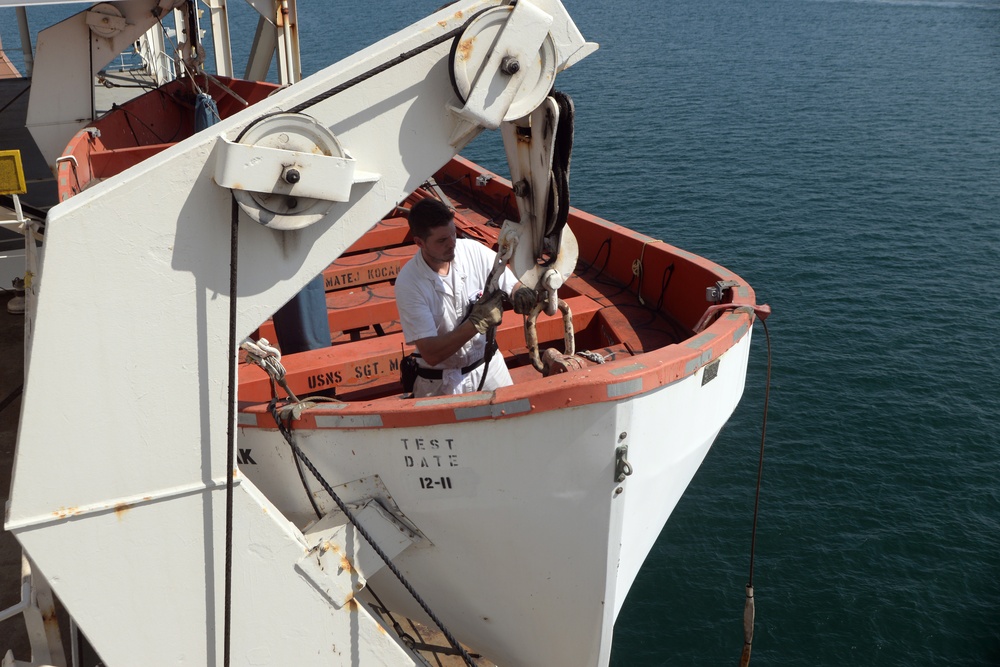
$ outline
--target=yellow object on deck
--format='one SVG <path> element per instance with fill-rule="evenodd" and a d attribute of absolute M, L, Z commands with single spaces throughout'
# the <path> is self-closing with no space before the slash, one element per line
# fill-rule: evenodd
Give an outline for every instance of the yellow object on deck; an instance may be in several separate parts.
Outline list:
<path fill-rule="evenodd" d="M 0 194 L 9 195 L 23 194 L 26 193 L 26 183 L 19 150 L 8 150 L 4 151 L 0 151 Z"/>

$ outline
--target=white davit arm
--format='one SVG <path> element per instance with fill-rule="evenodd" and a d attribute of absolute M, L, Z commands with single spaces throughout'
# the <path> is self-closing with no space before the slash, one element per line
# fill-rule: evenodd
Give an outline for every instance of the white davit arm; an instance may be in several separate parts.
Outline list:
<path fill-rule="evenodd" d="M 459 2 L 53 208 L 49 213 L 29 371 L 24 393 L 7 528 L 13 532 L 108 665 L 220 663 L 223 641 L 230 246 L 231 212 L 239 214 L 237 340 L 245 337 L 454 155 L 481 128 L 532 110 L 548 92 L 547 77 L 597 48 L 586 44 L 558 0 L 520 0 L 514 8 L 480 0 Z M 332 603 L 296 568 L 306 550 L 303 537 L 248 480 L 238 477 L 234 499 L 232 645 L 240 648 L 233 664 L 337 664 L 349 654 L 353 664 L 411 664 L 411 659 L 358 605 Z M 494 50 L 456 76 L 466 102 L 452 92 L 451 48 L 471 17 L 485 9 L 504 52 Z M 544 51 L 552 67 L 532 66 L 530 55 Z M 528 63 L 512 73 L 510 55 L 526 54 Z M 309 143 L 329 148 L 332 156 L 314 157 Z M 455 61 L 463 61 L 467 42 L 457 43 Z"/>

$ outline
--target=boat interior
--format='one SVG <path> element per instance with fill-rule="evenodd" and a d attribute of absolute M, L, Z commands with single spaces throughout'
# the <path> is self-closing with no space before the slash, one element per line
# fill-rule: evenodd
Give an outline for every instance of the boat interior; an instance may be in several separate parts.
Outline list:
<path fill-rule="evenodd" d="M 395 305 L 393 283 L 398 271 L 417 251 L 409 234 L 404 210 L 396 209 L 323 271 L 332 347 L 283 356 L 289 387 L 299 396 L 336 387 L 336 398 L 345 401 L 369 401 L 402 393 L 398 369 L 399 359 L 413 349 L 404 342 Z M 687 339 L 694 332 L 663 307 L 677 263 L 652 262 L 654 253 L 649 252 L 638 274 L 612 260 L 630 240 L 623 229 L 603 228 L 595 218 L 589 226 L 579 212 L 569 220 L 581 243 L 581 260 L 575 273 L 560 290 L 560 297 L 570 306 L 577 349 L 595 352 L 609 360 L 636 355 Z M 517 215 L 507 183 L 492 174 L 487 186 L 474 185 L 482 169 L 458 157 L 438 173 L 434 182 L 455 209 L 458 234 L 494 247 L 504 219 Z M 512 312 L 508 303 L 496 339 L 516 385 L 542 376 L 530 360 L 525 338 L 523 317 Z M 254 367 L 243 367 L 240 376 L 240 401 L 268 401 L 271 396 L 266 374 Z M 542 314 L 536 323 L 539 348 L 564 349 L 562 318 Z M 431 188 L 421 188 L 406 201 L 405 207 L 424 197 L 439 196 Z M 277 339 L 272 322 L 262 325 L 258 334 L 272 342 Z M 649 298 L 636 299 L 641 280 L 649 282 Z M 629 277 L 623 281 L 623 267 Z"/>
<path fill-rule="evenodd" d="M 405 218 L 408 207 L 423 197 L 441 197 L 455 209 L 458 233 L 494 248 L 504 219 L 520 219 L 509 181 L 458 156 L 359 239 L 323 272 L 331 346 L 282 356 L 288 387 L 300 398 L 318 394 L 343 402 L 369 402 L 402 396 L 399 361 L 413 349 L 403 339 L 394 297 L 394 277 L 416 251 Z M 580 242 L 577 269 L 558 293 L 571 310 L 576 350 L 596 353 L 602 360 L 579 358 L 576 368 L 648 353 L 691 338 L 706 312 L 705 288 L 719 280 L 718 266 L 663 243 L 572 208 L 568 224 Z M 117 107 L 74 137 L 65 154 L 75 158 L 59 162 L 59 197 L 60 201 L 163 150 L 192 133 L 195 97 L 189 82 L 181 79 Z M 516 385 L 542 377 L 528 355 L 523 317 L 512 312 L 509 303 L 495 337 Z M 276 85 L 207 76 L 201 87 L 216 99 L 221 119 L 274 92 Z M 267 374 L 254 364 L 242 363 L 239 372 L 241 406 L 267 403 L 276 390 Z M 539 316 L 536 329 L 539 348 L 565 351 L 564 328 L 560 313 Z M 262 324 L 255 335 L 282 347 L 271 320 Z"/>

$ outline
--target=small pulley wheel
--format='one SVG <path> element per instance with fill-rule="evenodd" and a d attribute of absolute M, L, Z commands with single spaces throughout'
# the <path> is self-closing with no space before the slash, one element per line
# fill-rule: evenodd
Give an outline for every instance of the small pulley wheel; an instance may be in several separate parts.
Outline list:
<path fill-rule="evenodd" d="M 282 113 L 266 117 L 248 129 L 238 140 L 239 144 L 251 145 L 293 152 L 317 154 L 340 158 L 348 157 L 336 136 L 325 127 L 309 116 L 301 114 Z M 247 215 L 260 224 L 280 230 L 293 230 L 302 228 L 317 222 L 327 214 L 335 202 L 318 199 L 294 196 L 291 191 L 297 178 L 277 179 L 272 192 L 259 192 L 236 189 L 232 190 L 238 204 Z M 293 171 L 293 164 L 288 171 Z"/>
<path fill-rule="evenodd" d="M 493 51 L 496 43 L 514 9 L 513 5 L 506 5 L 486 9 L 470 19 L 462 33 L 454 39 L 450 57 L 450 70 L 452 85 L 457 96 L 465 104 Z M 500 69 L 509 75 L 520 73 L 524 79 L 503 120 L 510 121 L 523 117 L 539 106 L 551 90 L 556 74 L 556 50 L 550 34 L 546 34 L 537 54 L 525 59 L 529 62 L 504 60 Z"/>
<path fill-rule="evenodd" d="M 124 16 L 120 9 L 108 2 L 102 2 L 91 7 L 88 11 L 87 23 L 91 32 L 98 36 L 110 39 L 121 32 L 125 22 Z"/>

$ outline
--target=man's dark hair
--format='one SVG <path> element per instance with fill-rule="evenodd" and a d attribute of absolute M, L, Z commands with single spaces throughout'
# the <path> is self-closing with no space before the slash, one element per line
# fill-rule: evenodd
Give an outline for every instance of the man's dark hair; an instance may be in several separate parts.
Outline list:
<path fill-rule="evenodd" d="M 440 201 L 433 198 L 427 198 L 419 201 L 411 207 L 408 218 L 409 229 L 415 238 L 427 239 L 432 229 L 448 224 L 454 217 L 453 211 Z"/>

